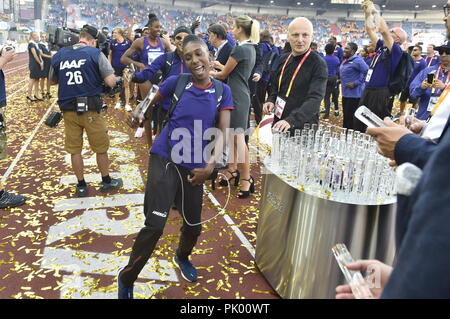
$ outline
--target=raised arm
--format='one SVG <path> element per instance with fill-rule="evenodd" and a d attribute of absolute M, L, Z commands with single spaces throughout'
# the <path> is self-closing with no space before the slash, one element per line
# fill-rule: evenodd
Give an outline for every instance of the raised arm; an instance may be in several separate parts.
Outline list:
<path fill-rule="evenodd" d="M 233 57 L 229 57 L 226 64 L 220 72 L 210 71 L 210 75 L 217 79 L 222 80 L 226 80 L 229 76 L 233 70 L 234 70 L 238 63 Z"/>
<path fill-rule="evenodd" d="M 143 43 L 143 39 L 139 39 L 135 41 L 134 41 L 131 46 L 122 56 L 120 60 L 121 63 L 126 65 L 130 65 L 132 64 L 141 69 L 145 69 L 146 66 L 142 63 L 137 61 L 135 61 L 130 57 L 137 51 L 141 51 L 142 49 Z"/>

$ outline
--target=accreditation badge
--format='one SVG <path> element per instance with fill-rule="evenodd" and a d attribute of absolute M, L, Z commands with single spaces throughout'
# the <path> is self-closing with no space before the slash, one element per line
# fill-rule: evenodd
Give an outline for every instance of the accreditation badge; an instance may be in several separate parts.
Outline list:
<path fill-rule="evenodd" d="M 433 110 L 439 99 L 439 97 L 431 97 L 427 108 L 427 111 L 430 112 Z"/>
<path fill-rule="evenodd" d="M 283 113 L 286 103 L 286 102 L 283 98 L 279 97 L 277 97 L 275 104 L 276 109 L 275 114 L 280 120 L 281 118 L 281 117 Z"/>
<path fill-rule="evenodd" d="M 368 83 L 369 83 L 373 74 L 373 69 L 369 69 L 367 73 L 366 80 L 364 80 Z"/>

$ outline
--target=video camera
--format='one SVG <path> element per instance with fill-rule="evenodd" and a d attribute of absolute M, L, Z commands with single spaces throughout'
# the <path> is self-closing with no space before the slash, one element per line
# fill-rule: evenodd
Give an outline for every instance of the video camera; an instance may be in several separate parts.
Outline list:
<path fill-rule="evenodd" d="M 59 49 L 63 47 L 71 46 L 79 42 L 79 35 L 81 31 L 85 31 L 93 36 L 97 41 L 97 48 L 100 49 L 107 57 L 109 54 L 109 44 L 104 34 L 103 34 L 98 30 L 94 27 L 88 25 L 84 25 L 82 29 L 69 28 L 65 27 L 48 26 L 49 43 L 54 47 Z"/>
<path fill-rule="evenodd" d="M 3 51 L 8 51 L 16 49 L 13 47 L 15 46 L 8 45 L 4 45 L 6 46 L 1 46 L 0 49 L 0 57 L 3 53 Z"/>

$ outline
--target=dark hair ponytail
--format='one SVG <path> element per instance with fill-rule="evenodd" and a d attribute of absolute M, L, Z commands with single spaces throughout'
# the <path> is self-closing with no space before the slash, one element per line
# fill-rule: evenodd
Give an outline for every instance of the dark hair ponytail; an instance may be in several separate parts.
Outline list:
<path fill-rule="evenodd" d="M 147 25 L 145 26 L 150 27 L 151 27 L 153 23 L 159 21 L 159 20 L 155 14 L 154 13 L 150 13 L 148 16 L 148 20 L 149 18 Z"/>

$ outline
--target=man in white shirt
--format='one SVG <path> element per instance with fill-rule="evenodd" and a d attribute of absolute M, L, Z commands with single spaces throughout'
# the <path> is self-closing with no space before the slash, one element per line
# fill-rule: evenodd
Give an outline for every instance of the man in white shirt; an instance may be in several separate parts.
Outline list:
<path fill-rule="evenodd" d="M 227 34 L 225 29 L 222 25 L 218 24 L 213 24 L 208 28 L 207 33 L 208 31 L 209 40 L 211 44 L 215 49 L 214 62 L 216 70 L 221 71 L 226 63 L 231 53 L 232 47 L 227 40 Z"/>

